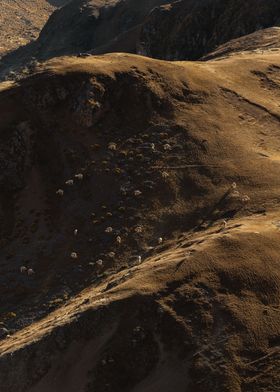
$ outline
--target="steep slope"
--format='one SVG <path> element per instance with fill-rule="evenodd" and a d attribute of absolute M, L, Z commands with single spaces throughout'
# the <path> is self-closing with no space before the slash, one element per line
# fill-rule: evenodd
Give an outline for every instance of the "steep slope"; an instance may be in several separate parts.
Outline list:
<path fill-rule="evenodd" d="M 279 338 L 279 230 L 271 223 L 280 216 L 277 214 L 234 220 L 223 234 L 218 226 L 183 239 L 175 246 L 168 242 L 168 249 L 156 257 L 149 258 L 140 266 L 125 270 L 94 289 L 87 290 L 45 319 L 24 330 L 1 344 L 0 383 L 2 392 L 19 391 L 42 392 L 107 391 L 170 392 L 174 390 L 195 392 L 278 391 L 280 361 Z"/>
<path fill-rule="evenodd" d="M 226 59 L 208 62 L 168 62 L 121 54 L 82 58 L 65 57 L 51 60 L 18 85 L 3 85 L 0 95 L 0 127 L 1 239 L 1 299 L 1 320 L 9 335 L 1 344 L 0 387 L 2 392 L 67 391 L 186 391 L 278 391 L 279 387 L 279 214 L 280 179 L 279 174 L 279 113 L 280 75 L 279 51 L 236 54 Z M 33 275 L 19 272 L 22 265 L 35 270 Z M 56 193 L 58 189 L 64 190 L 63 196 Z M 65 182 L 74 179 L 73 185 Z"/>
<path fill-rule="evenodd" d="M 203 57 L 202 60 L 210 60 L 228 56 L 237 53 L 245 53 L 249 51 L 251 52 L 256 51 L 254 52 L 262 53 L 268 50 L 273 50 L 278 51 L 280 44 L 280 27 L 273 27 L 266 29 L 260 30 L 249 35 L 244 36 L 230 41 L 225 44 L 220 46 L 212 52 Z"/>
<path fill-rule="evenodd" d="M 234 38 L 242 36 L 253 32 L 257 30 L 277 25 L 280 23 L 280 3 L 276 0 L 248 0 L 244 2 L 243 0 L 206 0 L 202 1 L 188 0 L 181 0 L 172 4 L 155 9 L 149 16 L 140 34 L 138 52 L 151 57 L 172 60 L 181 60 L 188 59 L 195 60 L 210 52 L 218 46 Z"/>
<path fill-rule="evenodd" d="M 73 0 L 69 4 L 53 13 L 44 27 L 37 41 L 29 45 L 22 47 L 2 58 L 2 64 L 0 64 L 0 79 L 7 78 L 15 79 L 15 70 L 18 74 L 28 72 L 35 59 L 40 60 L 68 54 L 76 54 L 93 50 L 96 53 L 101 53 L 121 51 L 126 52 L 136 53 L 137 42 L 141 26 L 150 11 L 156 6 L 162 5 L 170 2 L 170 0 L 145 0 L 140 2 L 137 0 Z"/>
<path fill-rule="evenodd" d="M 51 1 L 43 0 L 1 0 L 0 27 L 0 57 L 4 55 L 7 51 L 13 50 L 37 38 L 43 26 L 47 20 L 50 14 L 54 11 L 55 7 L 65 5 L 67 1 L 59 0 L 49 0 Z"/>
<path fill-rule="evenodd" d="M 136 0 L 128 0 L 124 1 L 116 0 L 75 0 L 65 7 L 59 10 L 53 14 L 42 31 L 38 42 L 40 53 L 45 58 L 54 57 L 55 55 L 76 54 L 80 52 L 86 52 L 111 43 L 115 41 L 124 34 L 133 35 L 134 42 L 128 39 L 124 40 L 124 46 L 120 51 L 130 51 L 135 52 L 135 30 L 139 29 L 145 18 L 154 7 L 171 2 L 167 0 L 145 0 L 140 2 Z"/>

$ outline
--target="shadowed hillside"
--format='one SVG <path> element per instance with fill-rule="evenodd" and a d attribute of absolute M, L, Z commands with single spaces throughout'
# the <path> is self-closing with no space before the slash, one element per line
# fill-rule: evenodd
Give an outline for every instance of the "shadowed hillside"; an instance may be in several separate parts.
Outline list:
<path fill-rule="evenodd" d="M 86 58 L 64 57 L 42 64 L 34 74 L 17 84 L 3 83 L 0 95 L 1 239 L 1 265 L 2 279 L 0 283 L 2 332 L 4 339 L 0 346 L 0 388 L 2 392 L 83 391 L 161 391 L 222 392 L 279 390 L 279 341 L 280 331 L 279 308 L 279 204 L 280 200 L 279 155 L 280 148 L 279 133 L 279 52 L 272 47 L 262 52 L 247 51 L 209 62 L 167 62 L 126 54 L 113 54 Z"/>
<path fill-rule="evenodd" d="M 196 60 L 208 53 L 220 45 L 234 38 L 240 37 L 261 29 L 273 26 L 278 26 L 280 22 L 280 3 L 276 0 L 248 0 L 244 2 L 243 0 L 205 0 L 201 1 L 191 0 L 181 0 L 172 4 L 155 9 L 149 16 L 140 34 L 138 52 L 147 56 L 170 60 L 186 60 L 184 59 Z"/>

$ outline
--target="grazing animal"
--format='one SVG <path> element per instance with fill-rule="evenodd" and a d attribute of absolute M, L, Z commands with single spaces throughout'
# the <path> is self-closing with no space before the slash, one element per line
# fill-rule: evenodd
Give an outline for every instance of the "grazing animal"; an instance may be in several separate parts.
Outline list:
<path fill-rule="evenodd" d="M 20 272 L 23 273 L 25 273 L 27 271 L 27 267 L 23 266 L 20 267 Z"/>
<path fill-rule="evenodd" d="M 122 240 L 120 236 L 117 236 L 116 238 L 116 242 L 119 244 L 121 244 Z"/>
<path fill-rule="evenodd" d="M 231 192 L 230 196 L 233 198 L 239 198 L 240 196 L 240 192 L 236 190 L 235 190 Z"/>
<path fill-rule="evenodd" d="M 137 263 L 140 264 L 141 264 L 142 260 L 142 257 L 141 256 L 137 256 Z"/>
<path fill-rule="evenodd" d="M 79 180 L 83 180 L 84 176 L 82 173 L 79 173 L 75 175 L 75 179 L 76 178 Z"/>
<path fill-rule="evenodd" d="M 72 252 L 71 254 L 71 258 L 74 259 L 78 259 L 78 254 L 76 252 Z"/>
<path fill-rule="evenodd" d="M 56 192 L 56 194 L 62 197 L 64 194 L 64 190 L 60 189 L 59 188 Z"/>
<path fill-rule="evenodd" d="M 141 195 L 143 193 L 139 190 L 135 190 L 137 191 L 134 191 L 134 194 L 136 197 Z"/>
<path fill-rule="evenodd" d="M 31 275 L 35 274 L 34 270 L 31 268 L 30 267 L 27 271 L 28 276 L 32 276 Z"/>
<path fill-rule="evenodd" d="M 105 233 L 112 233 L 113 232 L 113 228 L 112 227 L 108 227 L 105 229 Z"/>
<path fill-rule="evenodd" d="M 68 179 L 65 183 L 65 185 L 69 186 L 73 186 L 74 184 L 74 182 L 71 178 L 69 181 Z"/>
<path fill-rule="evenodd" d="M 96 261 L 96 264 L 100 266 L 104 265 L 103 264 L 103 260 L 101 259 L 100 259 Z"/>
<path fill-rule="evenodd" d="M 112 142 L 110 144 L 109 142 L 108 148 L 109 150 L 114 151 L 117 149 L 117 144 Z"/>
<path fill-rule="evenodd" d="M 162 244 L 163 243 L 163 239 L 164 238 L 160 237 L 158 239 L 158 244 Z"/>
<path fill-rule="evenodd" d="M 74 231 L 74 235 L 77 236 L 78 232 L 78 229 L 75 229 Z"/>

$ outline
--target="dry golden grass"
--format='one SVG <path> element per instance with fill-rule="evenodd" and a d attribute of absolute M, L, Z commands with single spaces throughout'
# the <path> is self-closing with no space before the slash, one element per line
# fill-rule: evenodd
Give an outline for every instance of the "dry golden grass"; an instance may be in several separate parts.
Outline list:
<path fill-rule="evenodd" d="M 59 286 L 54 273 L 67 271 L 68 285 L 79 276 L 69 268 L 68 254 L 73 236 L 70 211 L 79 222 L 85 237 L 99 238 L 100 228 L 123 224 L 122 217 L 114 219 L 115 209 L 104 224 L 93 226 L 85 219 L 95 206 L 95 219 L 106 220 L 104 211 L 114 206 L 120 179 L 106 170 L 106 145 L 118 138 L 125 156 L 138 147 L 125 148 L 128 138 L 150 138 L 153 132 L 158 144 L 164 127 L 169 132 L 166 143 L 182 144 L 180 161 L 174 159 L 172 152 L 164 152 L 154 165 L 152 178 L 155 182 L 163 169 L 170 175 L 153 191 L 147 191 L 136 207 L 144 232 L 140 245 L 135 238 L 94 284 L 86 283 L 87 269 L 84 276 L 84 289 L 56 310 L 4 340 L 0 344 L 0 388 L 2 392 L 129 391 L 256 392 L 279 391 L 280 345 L 280 297 L 279 226 L 280 180 L 279 173 L 280 141 L 279 137 L 280 57 L 278 51 L 268 49 L 261 53 L 247 51 L 211 62 L 164 62 L 131 55 L 117 54 L 86 58 L 65 57 L 49 61 L 37 73 L 17 86 L 9 86 L 0 93 L 1 136 L 4 140 L 17 124 L 27 121 L 38 139 L 34 149 L 40 157 L 24 175 L 26 188 L 18 193 L 18 207 L 24 223 L 29 224 L 25 212 L 33 205 L 44 214 L 47 209 L 56 236 L 63 234 L 63 242 L 58 246 L 48 245 L 48 255 L 32 260 L 40 288 L 45 294 Z M 94 167 L 85 172 L 89 180 L 77 193 L 58 202 L 53 194 L 71 170 L 80 168 L 86 157 L 94 158 Z M 244 206 L 231 199 L 228 190 L 234 181 L 241 195 L 249 195 L 251 201 Z M 143 250 L 142 265 L 131 266 L 128 261 L 135 248 Z M 81 262 L 85 269 L 90 255 L 88 242 L 80 242 Z M 134 163 L 135 154 L 128 165 L 138 190 L 142 182 L 134 173 L 143 167 Z M 9 250 L 22 250 L 16 239 L 10 239 Z M 36 285 L 28 293 L 30 301 L 40 294 Z M 74 149 L 68 162 L 63 154 L 66 147 Z M 28 249 L 36 250 L 37 238 L 32 238 Z M 118 248 L 105 243 L 103 249 L 119 252 Z M 164 245 L 157 245 L 157 238 L 164 236 Z M 39 224 L 39 230 L 46 234 L 43 224 Z M 99 250 L 97 242 L 92 252 Z M 31 196 L 28 189 L 36 190 Z"/>

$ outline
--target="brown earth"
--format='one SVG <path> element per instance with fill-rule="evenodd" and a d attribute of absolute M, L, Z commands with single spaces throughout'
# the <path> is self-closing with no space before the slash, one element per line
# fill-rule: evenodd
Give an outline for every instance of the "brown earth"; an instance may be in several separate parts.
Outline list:
<path fill-rule="evenodd" d="M 0 115 L 1 254 L 0 265 L 1 322 L 8 335 L 0 344 L 0 392 L 128 391 L 253 392 L 280 391 L 280 307 L 279 220 L 280 187 L 279 166 L 280 148 L 279 129 L 280 63 L 279 50 L 270 47 L 261 51 L 245 51 L 207 62 L 168 62 L 127 54 L 112 54 L 84 58 L 64 57 L 42 64 L 33 75 L 17 84 L 1 84 Z M 22 264 L 35 270 L 32 276 L 19 272 Z M 65 181 L 75 178 L 73 187 L 65 185 Z M 107 150 L 110 142 L 116 143 L 116 150 Z M 70 259 L 71 252 L 77 252 L 78 260 Z M 82 181 L 73 177 L 78 173 L 84 174 Z M 60 188 L 64 190 L 62 198 L 55 193 Z M 103 266 L 95 262 L 103 259 Z M 111 226 L 112 233 L 105 232 Z"/>
<path fill-rule="evenodd" d="M 8 52 L 28 43 L 37 38 L 43 26 L 46 22 L 50 14 L 54 11 L 56 7 L 66 4 L 66 1 L 60 0 L 1 0 L 0 25 L 0 58 Z"/>

